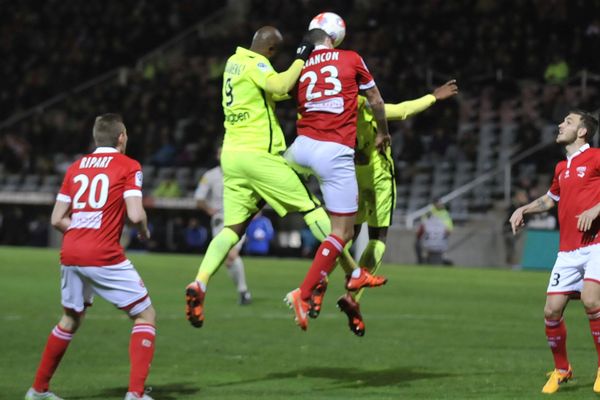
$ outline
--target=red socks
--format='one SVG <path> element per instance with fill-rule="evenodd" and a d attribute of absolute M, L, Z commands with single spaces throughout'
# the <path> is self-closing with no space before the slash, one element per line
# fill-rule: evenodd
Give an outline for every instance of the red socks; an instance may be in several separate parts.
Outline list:
<path fill-rule="evenodd" d="M 332 271 L 335 266 L 336 259 L 344 249 L 345 243 L 335 235 L 331 234 L 324 239 L 316 253 L 311 266 L 300 287 L 302 300 L 306 301 L 310 298 L 312 291 L 316 285 Z"/>
<path fill-rule="evenodd" d="M 549 345 L 553 354 L 555 367 L 557 369 L 568 370 L 569 366 L 568 357 L 567 359 L 566 343 L 567 335 L 566 326 L 562 317 L 558 320 L 545 320 L 545 330 L 548 342 Z"/>
<path fill-rule="evenodd" d="M 130 342 L 129 349 L 131 369 L 130 370 L 129 392 L 133 392 L 137 394 L 141 397 L 144 393 L 144 387 L 145 383 L 153 357 L 155 346 L 154 347 L 155 337 L 155 328 L 152 324 L 140 323 L 133 326 Z"/>
<path fill-rule="evenodd" d="M 33 387 L 37 392 L 46 392 L 49 388 L 49 383 L 54 373 L 67 349 L 73 335 L 72 333 L 56 325 L 49 336 L 34 380 Z"/>
<path fill-rule="evenodd" d="M 598 365 L 600 369 L 600 309 L 596 309 L 591 311 L 587 313 L 588 315 L 591 332 L 594 342 L 598 356 Z"/>

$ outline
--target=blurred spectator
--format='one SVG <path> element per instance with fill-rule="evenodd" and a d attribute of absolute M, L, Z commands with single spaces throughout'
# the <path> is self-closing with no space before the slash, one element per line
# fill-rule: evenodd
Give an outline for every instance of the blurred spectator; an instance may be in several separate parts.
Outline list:
<path fill-rule="evenodd" d="M 197 218 L 190 218 L 184 234 L 186 246 L 186 251 L 196 252 L 200 252 L 205 246 L 207 242 L 208 236 L 208 230 L 203 226 L 202 226 Z"/>
<path fill-rule="evenodd" d="M 448 249 L 448 238 L 453 229 L 453 223 L 449 213 L 445 208 L 444 204 L 439 201 L 435 201 L 431 210 L 422 221 L 417 231 L 415 248 L 417 256 L 417 262 L 420 264 L 451 265 L 450 261 L 444 258 L 445 253 Z"/>
<path fill-rule="evenodd" d="M 182 196 L 182 190 L 178 182 L 172 174 L 164 178 L 159 183 L 157 187 L 153 190 L 152 195 L 158 198 L 177 198 Z"/>
<path fill-rule="evenodd" d="M 246 231 L 246 240 L 244 244 L 244 249 L 247 254 L 260 255 L 266 255 L 269 253 L 270 243 L 274 236 L 274 230 L 270 220 L 259 211 L 250 223 Z"/>
<path fill-rule="evenodd" d="M 544 78 L 547 83 L 560 85 L 565 83 L 568 79 L 569 75 L 569 67 L 567 63 L 564 58 L 558 54 L 554 54 L 551 61 L 546 68 L 544 74 Z"/>

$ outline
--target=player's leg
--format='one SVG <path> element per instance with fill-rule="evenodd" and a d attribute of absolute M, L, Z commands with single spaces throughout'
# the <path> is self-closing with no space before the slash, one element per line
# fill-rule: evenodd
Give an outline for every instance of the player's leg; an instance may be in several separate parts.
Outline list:
<path fill-rule="evenodd" d="M 128 350 L 130 362 L 130 373 L 128 391 L 125 399 L 152 399 L 144 394 L 144 386 L 155 351 L 156 321 L 156 314 L 146 287 L 140 275 L 130 262 L 125 262 L 115 266 L 99 267 L 89 267 L 81 268 L 81 273 L 92 286 L 95 293 L 126 313 L 132 319 L 133 323 Z"/>
<path fill-rule="evenodd" d="M 386 247 L 388 227 L 373 227 L 369 226 L 369 240 L 367 245 L 360 258 L 360 265 L 368 270 L 373 275 L 377 273 L 382 262 Z M 355 301 L 359 302 L 365 289 L 360 289 L 354 296 Z"/>
<path fill-rule="evenodd" d="M 25 399 L 41 399 L 60 400 L 60 398 L 49 391 L 50 381 L 68 348 L 73 336 L 81 325 L 86 307 L 92 303 L 93 297 L 91 289 L 78 273 L 77 267 L 61 267 L 61 300 L 64 310 L 63 314 L 58 323 L 53 329 L 48 337 L 32 386 L 26 394 Z"/>
<path fill-rule="evenodd" d="M 542 389 L 542 393 L 553 393 L 559 390 L 560 385 L 568 381 L 573 376 L 567 353 L 567 332 L 563 314 L 570 298 L 581 293 L 583 286 L 583 264 L 574 252 L 559 252 L 556 262 L 551 273 L 547 291 L 546 303 L 544 308 L 545 328 L 548 343 L 554 359 L 554 370 L 549 373 L 549 379 Z"/>
<path fill-rule="evenodd" d="M 208 282 L 225 260 L 229 252 L 240 239 L 253 216 L 261 207 L 259 203 L 263 201 L 253 188 L 254 183 L 249 173 L 256 168 L 260 168 L 260 156 L 255 153 L 230 153 L 224 152 L 221 157 L 221 163 L 224 179 L 224 227 L 211 241 L 203 258 L 195 280 L 186 287 L 186 317 L 194 327 L 202 327 L 204 319 L 204 303 Z"/>
<path fill-rule="evenodd" d="M 246 280 L 244 263 L 239 253 L 242 240 L 239 241 L 229 252 L 225 261 L 227 268 L 229 274 L 236 287 L 239 297 L 239 305 L 247 305 L 251 303 L 251 295 L 248 289 Z"/>
<path fill-rule="evenodd" d="M 587 313 L 591 332 L 598 358 L 598 370 L 596 380 L 593 389 L 595 393 L 600 393 L 600 246 L 595 245 L 585 249 L 589 252 L 581 297 L 581 299 Z"/>
<path fill-rule="evenodd" d="M 555 369 L 549 373 L 549 379 L 542 389 L 542 393 L 553 393 L 559 390 L 560 385 L 566 382 L 571 378 L 572 374 L 571 368 L 567 356 L 566 342 L 567 336 L 566 326 L 563 317 L 563 312 L 569 300 L 569 296 L 562 294 L 547 295 L 546 303 L 544 308 L 545 320 L 545 331 L 547 338 L 548 344 L 553 355 Z"/>
<path fill-rule="evenodd" d="M 149 372 L 155 349 L 156 325 L 156 312 L 152 305 L 150 305 L 136 315 L 129 315 L 133 321 L 133 328 L 131 333 L 129 347 L 130 369 L 130 374 L 128 390 L 125 399 L 152 399 L 144 394 L 145 388 L 145 383 Z"/>

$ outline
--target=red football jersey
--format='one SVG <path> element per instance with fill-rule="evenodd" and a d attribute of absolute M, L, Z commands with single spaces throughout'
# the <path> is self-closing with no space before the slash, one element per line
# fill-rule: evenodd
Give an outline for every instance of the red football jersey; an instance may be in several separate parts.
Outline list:
<path fill-rule="evenodd" d="M 316 140 L 336 142 L 354 148 L 356 140 L 357 98 L 358 90 L 364 90 L 374 87 L 375 83 L 362 58 L 354 51 L 324 48 L 318 45 L 305 64 L 298 85 L 298 111 L 301 116 L 297 121 L 297 127 L 298 135 L 304 135 Z"/>
<path fill-rule="evenodd" d="M 112 266 L 127 260 L 119 241 L 124 224 L 126 208 L 125 197 L 135 196 L 142 197 L 142 173 L 140 163 L 109 147 L 100 147 L 93 153 L 85 156 L 75 162 L 68 168 L 56 200 L 71 203 L 71 224 L 64 234 L 61 252 L 61 264 L 71 266 Z"/>
<path fill-rule="evenodd" d="M 596 218 L 589 232 L 582 232 L 577 229 L 578 215 L 594 206 L 600 202 L 600 149 L 585 146 L 564 161 L 559 162 L 556 167 L 554 177 L 548 195 L 558 202 L 558 213 L 560 229 L 560 251 L 570 251 L 587 246 L 600 243 L 598 232 L 600 225 L 600 220 Z"/>

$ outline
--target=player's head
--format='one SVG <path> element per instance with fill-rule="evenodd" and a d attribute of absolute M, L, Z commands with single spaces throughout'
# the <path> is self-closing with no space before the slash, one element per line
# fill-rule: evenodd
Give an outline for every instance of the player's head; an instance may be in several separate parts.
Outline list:
<path fill-rule="evenodd" d="M 127 141 L 127 137 L 126 128 L 120 115 L 112 113 L 108 113 L 96 117 L 93 129 L 93 137 L 97 147 L 113 147 L 118 149 L 121 153 L 125 152 Z"/>
<path fill-rule="evenodd" d="M 559 126 L 559 133 L 556 139 L 556 143 L 568 145 L 578 140 L 586 143 L 590 142 L 598 128 L 598 121 L 594 116 L 587 112 L 582 110 L 571 110 Z"/>
<path fill-rule="evenodd" d="M 277 28 L 270 26 L 264 26 L 257 30 L 254 35 L 251 46 L 251 50 L 255 52 L 263 55 L 268 58 L 270 58 L 276 54 L 280 45 L 283 41 L 283 37 Z"/>
<path fill-rule="evenodd" d="M 334 47 L 332 38 L 327 33 L 327 32 L 319 28 L 310 29 L 303 38 L 316 46 L 319 45 L 323 45 L 329 48 L 333 48 Z"/>

